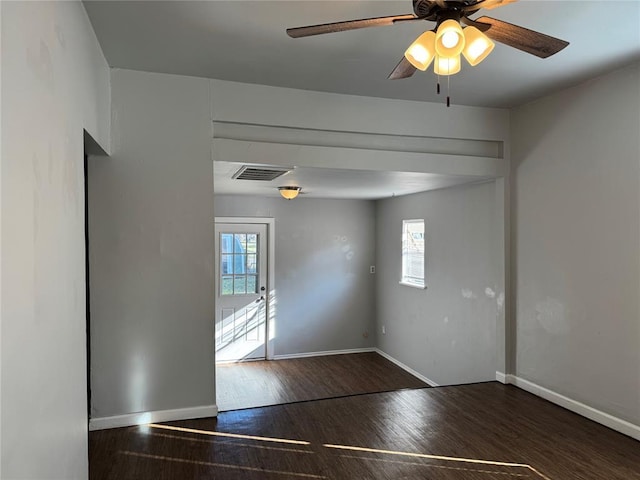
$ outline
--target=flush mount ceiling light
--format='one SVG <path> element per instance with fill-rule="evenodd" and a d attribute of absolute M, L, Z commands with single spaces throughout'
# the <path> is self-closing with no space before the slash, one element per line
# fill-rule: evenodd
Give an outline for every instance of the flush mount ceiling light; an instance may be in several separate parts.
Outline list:
<path fill-rule="evenodd" d="M 460 53 L 471 66 L 476 66 L 493 50 L 495 41 L 541 58 L 546 58 L 559 52 L 570 44 L 566 41 L 515 25 L 487 16 L 471 19 L 480 9 L 493 9 L 512 3 L 518 0 L 412 0 L 413 14 L 369 18 L 314 25 L 287 29 L 287 34 L 291 37 L 296 38 L 377 26 L 385 26 L 414 21 L 423 21 L 436 22 L 435 30 L 429 30 L 418 37 L 409 47 L 400 61 L 388 77 L 393 80 L 411 77 L 417 69 L 424 71 L 435 60 L 435 72 L 440 75 L 450 76 L 460 71 Z M 461 24 L 467 25 L 464 29 Z"/>
<path fill-rule="evenodd" d="M 288 200 L 291 200 L 297 197 L 301 190 L 301 187 L 295 186 L 280 186 L 282 187 L 278 187 L 279 192 L 282 197 Z"/>

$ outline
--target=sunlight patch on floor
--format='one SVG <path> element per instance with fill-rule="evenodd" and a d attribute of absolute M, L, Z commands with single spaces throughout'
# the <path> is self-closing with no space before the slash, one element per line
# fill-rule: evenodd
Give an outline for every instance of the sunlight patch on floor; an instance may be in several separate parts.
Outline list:
<path fill-rule="evenodd" d="M 310 442 L 305 441 L 285 439 L 238 434 L 218 432 L 212 431 L 195 429 L 157 424 L 149 424 L 149 427 L 153 428 L 169 430 L 183 432 L 222 437 L 243 439 L 252 440 L 299 445 L 310 445 Z"/>

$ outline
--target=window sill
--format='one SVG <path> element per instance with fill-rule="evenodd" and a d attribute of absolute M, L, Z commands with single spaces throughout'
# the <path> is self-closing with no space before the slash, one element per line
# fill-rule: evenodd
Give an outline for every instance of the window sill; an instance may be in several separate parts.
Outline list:
<path fill-rule="evenodd" d="M 427 289 L 427 285 L 422 285 L 414 283 L 403 281 L 402 280 L 398 283 L 401 285 L 402 285 L 418 289 Z"/>

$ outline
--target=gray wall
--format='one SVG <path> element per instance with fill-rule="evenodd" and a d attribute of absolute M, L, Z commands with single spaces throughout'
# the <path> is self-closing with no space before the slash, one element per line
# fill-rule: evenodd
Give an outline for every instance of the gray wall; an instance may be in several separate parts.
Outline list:
<path fill-rule="evenodd" d="M 375 347 L 374 275 L 368 272 L 375 259 L 375 203 L 370 201 L 314 199 L 299 197 L 293 201 L 276 198 L 224 195 L 215 195 L 215 216 L 248 216 L 271 217 L 275 218 L 275 281 L 277 312 L 273 350 L 275 356 L 310 352 Z"/>
<path fill-rule="evenodd" d="M 640 420 L 640 76 L 637 64 L 514 110 L 512 116 L 514 227 L 513 254 L 515 268 L 513 276 L 517 291 L 516 375 L 549 389 L 638 425 Z"/>
<path fill-rule="evenodd" d="M 496 323 L 504 298 L 495 266 L 494 244 L 502 233 L 496 230 L 496 208 L 495 181 L 484 184 L 458 187 L 377 201 L 377 321 L 378 345 L 380 349 L 438 384 L 455 384 L 495 380 L 496 364 Z M 425 219 L 426 290 L 418 289 L 399 284 L 401 273 L 401 243 L 402 219 Z M 383 324 L 387 334 L 381 334 Z"/>
<path fill-rule="evenodd" d="M 83 128 L 104 148 L 109 148 L 109 69 L 82 5 L 78 2 L 0 2 L 2 22 L 1 80 L 2 88 L 1 215 L 2 219 L 1 268 L 1 426 L 0 477 L 4 479 L 86 478 L 88 470 L 87 433 L 84 212 L 83 157 Z"/>
<path fill-rule="evenodd" d="M 210 119 L 208 99 L 209 81 L 202 79 L 112 69 L 113 127 L 112 158 L 91 162 L 89 176 L 90 225 L 92 396 L 92 416 L 99 417 L 128 413 L 214 405 L 213 298 L 213 204 L 212 165 L 210 157 Z"/>

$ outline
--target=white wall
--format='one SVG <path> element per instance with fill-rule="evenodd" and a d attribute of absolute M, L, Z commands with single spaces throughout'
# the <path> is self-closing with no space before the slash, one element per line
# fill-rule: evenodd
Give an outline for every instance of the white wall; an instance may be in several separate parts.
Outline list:
<path fill-rule="evenodd" d="M 1 357 L 2 369 L 1 478 L 54 478 L 61 479 L 86 478 L 88 473 L 87 440 L 83 156 L 83 128 L 104 148 L 108 148 L 110 91 L 108 67 L 82 5 L 78 2 L 1 2 L 2 22 L 2 168 L 2 294 Z"/>
<path fill-rule="evenodd" d="M 500 276 L 495 267 L 494 244 L 501 233 L 495 231 L 495 182 L 457 187 L 377 201 L 377 336 L 380 349 L 437 384 L 456 384 L 495 380 L 496 367 L 496 323 L 504 301 L 504 293 L 500 289 Z M 400 285 L 402 225 L 403 219 L 425 219 L 426 290 Z M 387 331 L 382 335 L 382 325 Z"/>
<path fill-rule="evenodd" d="M 513 156 L 513 250 L 514 280 L 517 290 L 516 374 L 529 381 L 640 426 L 640 74 L 637 64 L 513 110 L 512 128 Z"/>
<path fill-rule="evenodd" d="M 214 405 L 213 294 L 213 191 L 210 151 L 209 80 L 112 69 L 113 125 L 112 157 L 101 162 L 91 162 L 89 173 L 91 295 L 92 417 Z"/>
<path fill-rule="evenodd" d="M 276 303 L 275 336 L 272 353 L 276 356 L 311 352 L 375 347 L 375 306 L 373 300 L 375 275 L 368 273 L 375 260 L 375 204 L 371 201 L 318 199 L 299 197 L 293 201 L 275 198 L 229 195 L 215 195 L 215 216 L 247 216 L 270 217 L 275 218 L 275 273 Z"/>

